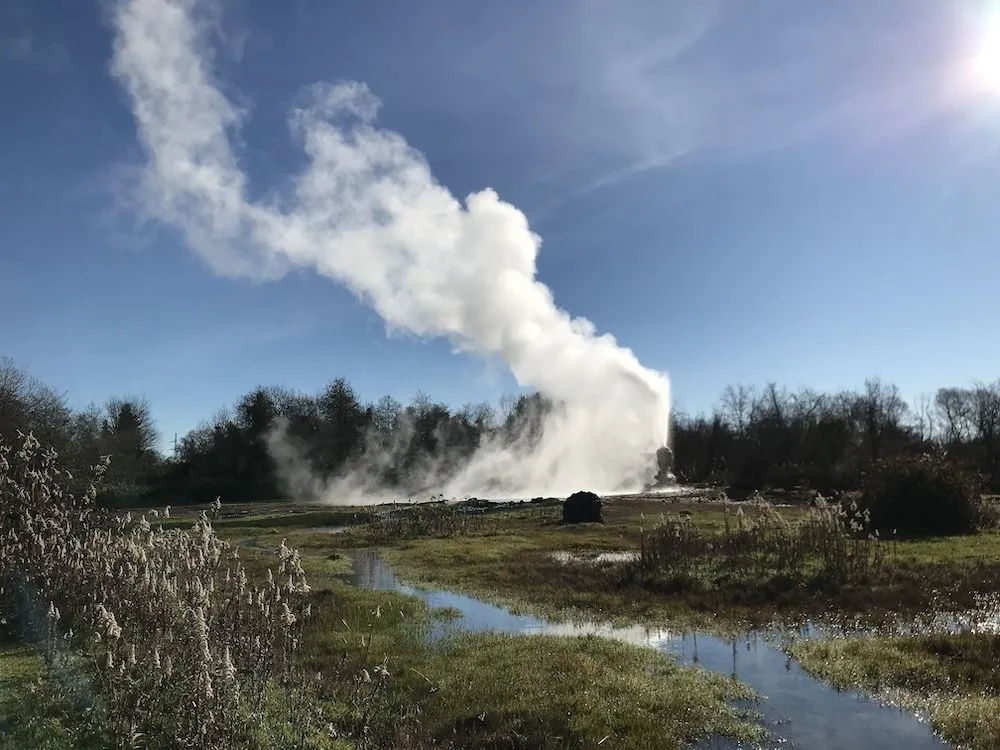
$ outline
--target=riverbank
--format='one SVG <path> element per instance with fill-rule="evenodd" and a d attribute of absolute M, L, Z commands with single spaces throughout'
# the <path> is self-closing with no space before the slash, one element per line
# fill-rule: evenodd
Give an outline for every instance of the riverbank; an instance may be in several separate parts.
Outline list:
<path fill-rule="evenodd" d="M 789 650 L 807 671 L 844 690 L 860 690 L 910 709 L 927 713 L 935 730 L 948 741 L 975 750 L 995 750 L 1000 744 L 1000 634 L 984 633 L 931 634 L 902 637 L 874 637 L 795 642 Z"/>
<path fill-rule="evenodd" d="M 764 738 L 764 729 L 747 710 L 734 707 L 734 702 L 752 703 L 756 694 L 738 681 L 678 663 L 666 655 L 640 646 L 606 639 L 553 636 L 518 637 L 500 633 L 456 633 L 443 638 L 428 638 L 457 617 L 455 610 L 431 606 L 408 594 L 353 586 L 351 562 L 344 556 L 306 553 L 301 560 L 311 587 L 311 609 L 299 653 L 299 668 L 306 681 L 276 687 L 263 711 L 258 746 L 323 750 L 388 747 L 416 750 L 428 747 L 526 749 L 594 747 L 603 742 L 620 748 L 680 748 L 707 737 L 727 737 L 747 743 Z M 0 734 L 0 748 L 45 747 L 49 750 L 107 750 L 85 714 L 65 700 L 64 686 L 50 676 L 37 652 L 24 644 L 12 644 L 0 654 L 0 708 L 14 719 Z M 249 576 L 260 576 L 273 561 L 273 549 L 263 542 L 240 549 Z M 154 738 L 146 738 L 142 747 L 159 748 Z"/>
<path fill-rule="evenodd" d="M 761 728 L 728 706 L 727 700 L 748 695 L 746 685 L 693 676 L 662 653 L 651 663 L 651 651 L 591 638 L 525 637 L 465 632 L 429 645 L 425 636 L 458 615 L 392 592 L 365 592 L 349 585 L 343 552 L 377 545 L 381 556 L 404 580 L 471 595 L 533 614 L 653 626 L 731 635 L 767 625 L 805 621 L 848 622 L 854 630 L 969 609 L 999 586 L 1000 535 L 990 532 L 917 541 L 872 541 L 864 550 L 879 560 L 840 582 L 817 576 L 818 566 L 807 554 L 800 576 L 777 576 L 767 565 L 740 576 L 727 575 L 711 555 L 698 561 L 698 586 L 665 586 L 663 574 L 636 575 L 635 557 L 642 552 L 649 529 L 668 521 L 705 538 L 723 533 L 738 513 L 744 524 L 801 525 L 812 511 L 803 506 L 726 505 L 683 498 L 624 498 L 605 505 L 605 524 L 563 525 L 559 502 L 547 501 L 510 506 L 485 503 L 388 509 L 318 509 L 289 515 L 257 514 L 243 523 L 235 516 L 216 524 L 219 533 L 259 555 L 284 540 L 303 551 L 310 576 L 324 582 L 317 589 L 317 632 L 305 641 L 309 667 L 321 672 L 324 664 L 384 663 L 389 675 L 378 708 L 366 708 L 369 735 L 404 747 L 447 738 L 457 747 L 536 747 L 542 734 L 596 743 L 612 725 L 623 746 L 649 746 L 650 726 L 676 722 L 658 735 L 670 746 L 713 731 L 750 737 Z M 949 738 L 991 737 L 987 703 L 959 711 L 964 693 L 942 689 L 935 727 Z M 792 642 L 787 646 L 817 677 L 852 688 L 872 688 L 816 666 L 823 662 L 811 641 Z M 620 695 L 621 712 L 608 724 L 608 713 L 588 691 L 567 690 L 565 675 L 580 672 L 598 687 L 596 694 Z M 614 678 L 623 664 L 657 679 L 625 681 Z M 358 710 L 344 695 L 329 696 L 345 717 Z M 396 714 L 405 720 L 379 729 L 376 717 Z M 695 705 L 676 705 L 675 690 L 695 697 Z M 669 706 L 672 718 L 656 712 L 654 705 Z M 467 696 L 479 696 L 479 712 Z M 511 736 L 529 744 L 509 745 Z M 928 704 L 905 703 L 914 711 Z"/>
<path fill-rule="evenodd" d="M 733 707 L 733 700 L 751 701 L 756 695 L 745 685 L 696 668 L 682 667 L 666 655 L 634 645 L 597 638 L 542 636 L 524 638 L 498 633 L 460 633 L 429 641 L 428 635 L 443 628 L 457 616 L 453 609 L 431 606 L 410 595 L 352 585 L 350 559 L 305 554 L 302 562 L 313 588 L 314 608 L 303 642 L 303 663 L 308 672 L 332 677 L 323 688 L 328 707 L 353 712 L 352 722 L 367 721 L 362 733 L 381 747 L 530 748 L 592 747 L 603 741 L 622 748 L 677 748 L 713 734 L 751 742 L 763 738 L 763 730 L 746 712 Z M 344 683 L 329 672 L 332 664 L 342 673 L 367 673 L 372 681 L 364 689 L 371 698 L 360 702 L 342 692 Z"/>

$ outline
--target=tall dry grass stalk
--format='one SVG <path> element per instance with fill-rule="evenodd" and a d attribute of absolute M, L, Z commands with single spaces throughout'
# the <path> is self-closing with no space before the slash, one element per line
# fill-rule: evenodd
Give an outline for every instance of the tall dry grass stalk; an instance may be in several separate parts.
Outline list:
<path fill-rule="evenodd" d="M 218 538 L 204 514 L 191 531 L 155 529 L 145 517 L 109 516 L 96 510 L 94 485 L 78 498 L 65 489 L 71 477 L 58 466 L 58 456 L 30 435 L 21 435 L 18 447 L 0 441 L 0 622 L 3 628 L 44 643 L 46 658 L 57 672 L 77 674 L 77 692 L 84 691 L 106 734 L 122 747 L 142 740 L 143 747 L 182 747 L 202 750 L 250 747 L 276 692 L 291 676 L 294 655 L 301 641 L 303 620 L 310 615 L 309 588 L 297 552 L 280 545 L 276 567 L 268 568 L 265 580 L 249 576 L 237 550 Z M 100 479 L 108 460 L 94 468 L 94 479 Z"/>
<path fill-rule="evenodd" d="M 697 529 L 689 517 L 674 519 L 663 518 L 659 524 L 641 534 L 640 556 L 636 564 L 643 570 L 693 576 L 709 567 L 743 578 L 767 579 L 779 576 L 794 579 L 808 575 L 837 583 L 857 582 L 869 579 L 883 570 L 888 547 L 879 543 L 878 532 L 871 530 L 870 517 L 853 503 L 847 507 L 826 501 L 821 495 L 803 518 L 791 521 L 778 510 L 758 497 L 751 502 L 752 516 L 723 499 L 725 511 L 723 529 L 719 531 Z"/>
<path fill-rule="evenodd" d="M 432 536 L 439 537 L 447 537 L 471 533 L 481 530 L 484 525 L 481 514 L 469 510 L 443 504 L 427 504 L 380 512 L 375 515 L 367 527 L 367 535 L 370 543 L 374 546 L 404 539 Z"/>

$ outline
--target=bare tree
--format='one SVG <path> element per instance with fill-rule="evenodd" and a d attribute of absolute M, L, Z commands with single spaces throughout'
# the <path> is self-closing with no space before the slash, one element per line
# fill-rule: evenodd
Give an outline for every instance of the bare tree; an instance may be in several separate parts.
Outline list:
<path fill-rule="evenodd" d="M 765 385 L 761 399 L 761 407 L 767 419 L 777 426 L 783 427 L 787 425 L 788 409 L 788 395 L 787 390 L 783 388 L 779 390 L 777 383 L 770 382 Z"/>
<path fill-rule="evenodd" d="M 63 396 L 30 375 L 27 370 L 19 366 L 11 358 L 0 358 L 0 434 L 11 438 L 19 431 L 32 432 L 46 444 L 62 450 L 69 438 L 71 414 Z"/>
<path fill-rule="evenodd" d="M 499 398 L 498 405 L 498 420 L 500 424 L 507 424 L 513 418 L 518 401 L 518 396 L 506 393 Z"/>
<path fill-rule="evenodd" d="M 969 438 L 972 430 L 970 394 L 967 389 L 959 388 L 942 388 L 937 391 L 935 398 L 935 404 L 939 427 L 942 433 L 943 443 L 948 444 L 963 442 Z"/>
<path fill-rule="evenodd" d="M 936 414 L 934 398 L 931 394 L 923 393 L 916 400 L 913 405 L 913 425 L 921 442 L 927 442 L 933 440 L 936 432 Z"/>
<path fill-rule="evenodd" d="M 799 392 L 790 396 L 791 414 L 791 419 L 805 426 L 813 424 L 820 416 L 826 404 L 826 397 L 810 388 L 802 388 Z"/>
<path fill-rule="evenodd" d="M 727 386 L 722 395 L 722 413 L 725 418 L 734 428 L 738 436 L 745 435 L 753 418 L 753 414 L 757 395 L 755 387 L 739 384 L 735 386 Z"/>
<path fill-rule="evenodd" d="M 395 428 L 403 410 L 402 404 L 390 395 L 385 395 L 379 399 L 373 410 L 373 426 L 379 432 L 387 435 L 392 432 Z"/>
<path fill-rule="evenodd" d="M 419 389 L 412 399 L 410 404 L 406 410 L 419 416 L 429 412 L 439 405 L 434 402 L 430 395 Z"/>
<path fill-rule="evenodd" d="M 492 405 L 487 402 L 465 404 L 456 415 L 465 420 L 471 425 L 475 427 L 480 433 L 485 433 L 495 428 L 496 413 Z"/>
<path fill-rule="evenodd" d="M 900 432 L 902 419 L 908 408 L 895 384 L 886 384 L 876 377 L 870 377 L 865 382 L 863 392 L 858 395 L 856 403 L 856 417 L 864 434 L 872 462 L 877 462 L 881 455 L 883 446 L 887 435 Z"/>
<path fill-rule="evenodd" d="M 485 430 L 491 430 L 495 428 L 497 424 L 497 412 L 493 405 L 488 402 L 484 401 L 477 404 L 474 412 L 476 424 Z"/>
<path fill-rule="evenodd" d="M 986 467 L 991 475 L 995 475 L 997 470 L 997 442 L 1000 435 L 1000 379 L 992 384 L 976 383 L 970 391 L 971 418 L 975 431 L 975 439 L 982 444 Z"/>

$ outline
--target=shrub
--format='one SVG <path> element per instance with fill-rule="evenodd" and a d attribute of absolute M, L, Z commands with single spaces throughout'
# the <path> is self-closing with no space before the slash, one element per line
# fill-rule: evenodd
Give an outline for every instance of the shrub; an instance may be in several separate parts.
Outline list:
<path fill-rule="evenodd" d="M 375 546 L 401 539 L 429 536 L 448 537 L 472 532 L 480 528 L 481 522 L 479 518 L 472 514 L 459 508 L 441 503 L 429 503 L 378 513 L 368 525 L 368 539 Z"/>
<path fill-rule="evenodd" d="M 281 544 L 276 569 L 268 568 L 266 582 L 250 579 L 236 549 L 217 537 L 204 514 L 190 531 L 155 529 L 145 518 L 111 517 L 96 510 L 94 486 L 79 498 L 66 490 L 67 473 L 59 467 L 56 452 L 44 448 L 29 434 L 15 447 L 0 441 L 0 619 L 24 638 L 43 643 L 50 672 L 74 676 L 59 683 L 83 685 L 94 710 L 86 712 L 119 747 L 140 735 L 149 750 L 171 747 L 211 750 L 257 747 L 247 729 L 274 717 L 266 712 L 267 697 L 290 680 L 303 622 L 310 612 L 309 591 L 298 553 Z"/>
<path fill-rule="evenodd" d="M 104 484 L 98 491 L 95 499 L 98 507 L 106 509 L 121 508 L 135 508 L 147 505 L 148 487 L 135 482 L 117 482 L 112 484 Z"/>
<path fill-rule="evenodd" d="M 940 458 L 929 456 L 884 462 L 865 479 L 860 505 L 869 512 L 873 524 L 884 536 L 920 537 L 947 534 L 962 534 L 974 532 L 984 520 L 981 499 L 981 484 L 977 478 Z"/>
<path fill-rule="evenodd" d="M 870 529 L 868 515 L 855 505 L 846 507 L 817 498 L 816 505 L 801 518 L 793 522 L 755 495 L 749 506 L 754 509 L 753 516 L 745 514 L 741 505 L 731 514 L 728 503 L 724 504 L 724 527 L 720 532 L 698 529 L 689 518 L 666 519 L 641 535 L 640 556 L 634 565 L 637 569 L 683 580 L 709 575 L 735 576 L 739 579 L 799 581 L 809 579 L 838 585 L 861 582 L 878 576 L 884 568 L 885 552 Z"/>

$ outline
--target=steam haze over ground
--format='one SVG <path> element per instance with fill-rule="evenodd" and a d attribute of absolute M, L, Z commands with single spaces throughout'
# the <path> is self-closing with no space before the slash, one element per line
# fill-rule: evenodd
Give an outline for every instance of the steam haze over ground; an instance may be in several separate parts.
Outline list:
<path fill-rule="evenodd" d="M 447 337 L 457 350 L 503 359 L 521 385 L 536 389 L 556 402 L 537 440 L 487 441 L 460 471 L 449 471 L 446 485 L 438 488 L 447 495 L 564 493 L 583 487 L 600 491 L 635 489 L 655 475 L 654 451 L 667 440 L 670 394 L 667 376 L 643 367 L 633 353 L 583 319 L 559 308 L 549 289 L 535 277 L 541 239 L 533 234 L 523 213 L 486 187 L 460 201 L 434 179 L 430 164 L 399 134 L 376 126 L 380 101 L 361 81 L 306 84 L 288 118 L 289 132 L 308 156 L 308 163 L 283 192 L 253 201 L 235 144 L 246 113 L 223 94 L 214 78 L 207 31 L 219 9 L 214 3 L 191 0 L 125 0 L 115 5 L 115 39 L 112 71 L 129 95 L 146 160 L 137 176 L 136 196 L 144 213 L 181 230 L 188 244 L 217 274 L 271 281 L 296 268 L 307 268 L 348 287 L 381 315 L 387 327 L 432 337 Z M 272 436 L 272 451 L 297 489 L 312 481 L 296 461 L 295 449 L 278 435 Z M 363 474 L 348 480 L 351 490 L 368 489 Z"/>

